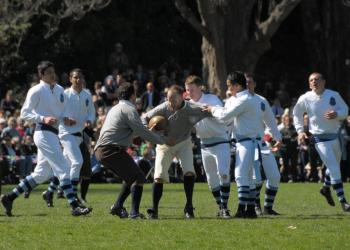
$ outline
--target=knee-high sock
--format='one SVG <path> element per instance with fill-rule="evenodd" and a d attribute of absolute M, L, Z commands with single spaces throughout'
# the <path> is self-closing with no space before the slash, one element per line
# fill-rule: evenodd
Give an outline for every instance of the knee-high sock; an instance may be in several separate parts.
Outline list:
<path fill-rule="evenodd" d="M 121 208 L 122 208 L 126 199 L 127 199 L 131 192 L 130 187 L 131 186 L 126 183 L 123 183 L 122 188 L 121 186 L 121 190 L 115 203 L 115 206 Z"/>
<path fill-rule="evenodd" d="M 153 190 L 152 199 L 153 205 L 152 209 L 157 212 L 158 210 L 159 202 L 162 196 L 163 190 L 163 183 L 153 183 Z"/>
<path fill-rule="evenodd" d="M 255 201 L 255 205 L 260 206 L 260 193 L 262 188 L 262 184 L 257 184 L 256 187 L 256 194 Z"/>
<path fill-rule="evenodd" d="M 249 186 L 241 186 L 237 188 L 238 192 L 238 197 L 239 203 L 240 205 L 244 205 L 244 206 L 248 204 L 250 192 L 250 190 Z"/>
<path fill-rule="evenodd" d="M 227 205 L 230 194 L 230 182 L 226 183 L 222 183 L 220 186 L 221 203 L 221 204 L 223 208 L 227 208 Z"/>
<path fill-rule="evenodd" d="M 13 201 L 14 200 L 21 194 L 24 192 L 29 192 L 37 186 L 37 184 L 33 178 L 29 175 L 20 182 L 12 191 L 9 195 L 9 199 Z"/>
<path fill-rule="evenodd" d="M 131 188 L 132 198 L 131 206 L 131 210 L 130 214 L 133 215 L 138 214 L 139 212 L 139 208 L 142 196 L 143 190 L 143 186 L 135 185 L 134 184 Z"/>
<path fill-rule="evenodd" d="M 326 171 L 325 173 L 323 187 L 328 188 L 332 187 L 331 186 L 331 179 L 328 172 Z"/>
<path fill-rule="evenodd" d="M 50 180 L 50 181 L 47 191 L 51 193 L 54 193 L 56 191 L 59 184 L 59 179 L 55 176 L 53 176 Z"/>
<path fill-rule="evenodd" d="M 75 195 L 77 196 L 78 187 L 79 181 L 79 179 L 71 179 L 71 181 L 72 189 Z"/>
<path fill-rule="evenodd" d="M 72 188 L 71 181 L 70 179 L 64 179 L 60 181 L 60 185 L 64 193 L 64 194 L 72 208 L 76 208 L 78 205 L 78 203 L 76 199 L 76 195 L 74 193 Z"/>
<path fill-rule="evenodd" d="M 332 186 L 335 191 L 337 196 L 340 203 L 347 203 L 344 193 L 342 180 L 335 180 L 337 181 L 332 182 Z"/>
<path fill-rule="evenodd" d="M 275 196 L 276 196 L 278 189 L 277 187 L 267 186 L 265 192 L 265 198 L 264 207 L 268 208 L 272 208 L 274 203 Z"/>
<path fill-rule="evenodd" d="M 220 186 L 216 187 L 211 189 L 212 193 L 213 196 L 218 206 L 221 208 L 221 197 Z"/>
<path fill-rule="evenodd" d="M 89 188 L 90 183 L 90 179 L 84 178 L 83 177 L 80 184 L 80 188 L 81 198 L 84 200 L 86 200 L 86 196 Z"/>
<path fill-rule="evenodd" d="M 193 195 L 194 185 L 195 180 L 195 176 L 184 176 L 184 188 L 186 196 L 186 207 L 193 207 L 192 199 Z"/>

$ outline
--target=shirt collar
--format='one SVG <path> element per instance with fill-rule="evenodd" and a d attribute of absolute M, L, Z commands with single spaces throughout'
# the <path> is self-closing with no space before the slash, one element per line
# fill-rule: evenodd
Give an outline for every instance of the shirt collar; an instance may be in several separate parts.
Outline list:
<path fill-rule="evenodd" d="M 237 93 L 236 96 L 237 98 L 245 95 L 249 94 L 249 91 L 248 90 L 244 90 L 242 91 Z"/>
<path fill-rule="evenodd" d="M 120 100 L 119 102 L 120 104 L 124 104 L 134 107 L 136 106 L 131 102 L 127 100 Z"/>

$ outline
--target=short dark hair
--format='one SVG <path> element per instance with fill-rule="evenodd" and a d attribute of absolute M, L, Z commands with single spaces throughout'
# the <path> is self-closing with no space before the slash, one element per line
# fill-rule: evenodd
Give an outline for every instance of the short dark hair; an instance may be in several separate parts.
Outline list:
<path fill-rule="evenodd" d="M 69 75 L 71 78 L 74 72 L 75 72 L 79 73 L 83 75 L 83 73 L 82 69 L 78 68 L 75 68 L 71 70 L 69 74 Z"/>
<path fill-rule="evenodd" d="M 37 68 L 39 76 L 43 75 L 48 68 L 53 67 L 54 67 L 54 64 L 52 62 L 48 61 L 42 61 L 38 64 Z"/>
<path fill-rule="evenodd" d="M 246 87 L 246 79 L 244 73 L 240 71 L 235 71 L 230 73 L 229 73 L 227 77 L 227 80 L 232 82 L 232 84 L 238 84 L 244 87 L 245 89 Z"/>
<path fill-rule="evenodd" d="M 118 94 L 118 99 L 123 100 L 128 100 L 132 97 L 131 96 L 135 94 L 135 90 L 133 84 L 132 84 L 128 82 L 124 82 L 118 87 L 117 96 Z"/>
<path fill-rule="evenodd" d="M 185 85 L 194 84 L 198 86 L 202 86 L 203 84 L 202 79 L 199 77 L 195 75 L 191 75 L 187 77 L 185 81 Z"/>
<path fill-rule="evenodd" d="M 184 91 L 184 88 L 178 85 L 174 84 L 173 86 L 172 84 L 168 90 L 168 92 L 170 91 L 175 92 L 180 95 L 183 95 Z"/>

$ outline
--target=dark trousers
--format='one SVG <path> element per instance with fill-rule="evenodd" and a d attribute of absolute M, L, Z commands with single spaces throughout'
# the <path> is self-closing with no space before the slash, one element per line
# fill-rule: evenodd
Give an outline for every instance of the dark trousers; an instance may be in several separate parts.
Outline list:
<path fill-rule="evenodd" d="M 135 182 L 138 184 L 143 184 L 145 181 L 145 175 L 135 162 L 131 156 L 123 149 L 117 146 L 113 145 L 107 145 L 105 146 L 101 146 L 97 148 L 95 153 L 98 161 L 100 161 L 103 167 L 110 169 L 112 171 L 128 184 L 130 185 Z"/>

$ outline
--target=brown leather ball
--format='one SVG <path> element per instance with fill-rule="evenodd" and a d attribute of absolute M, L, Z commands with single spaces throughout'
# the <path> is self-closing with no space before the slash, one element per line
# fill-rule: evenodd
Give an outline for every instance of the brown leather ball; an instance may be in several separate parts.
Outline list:
<path fill-rule="evenodd" d="M 151 118 L 148 124 L 148 127 L 151 128 L 156 124 L 154 128 L 156 131 L 167 130 L 168 126 L 168 121 L 165 117 L 161 116 L 155 116 Z"/>

